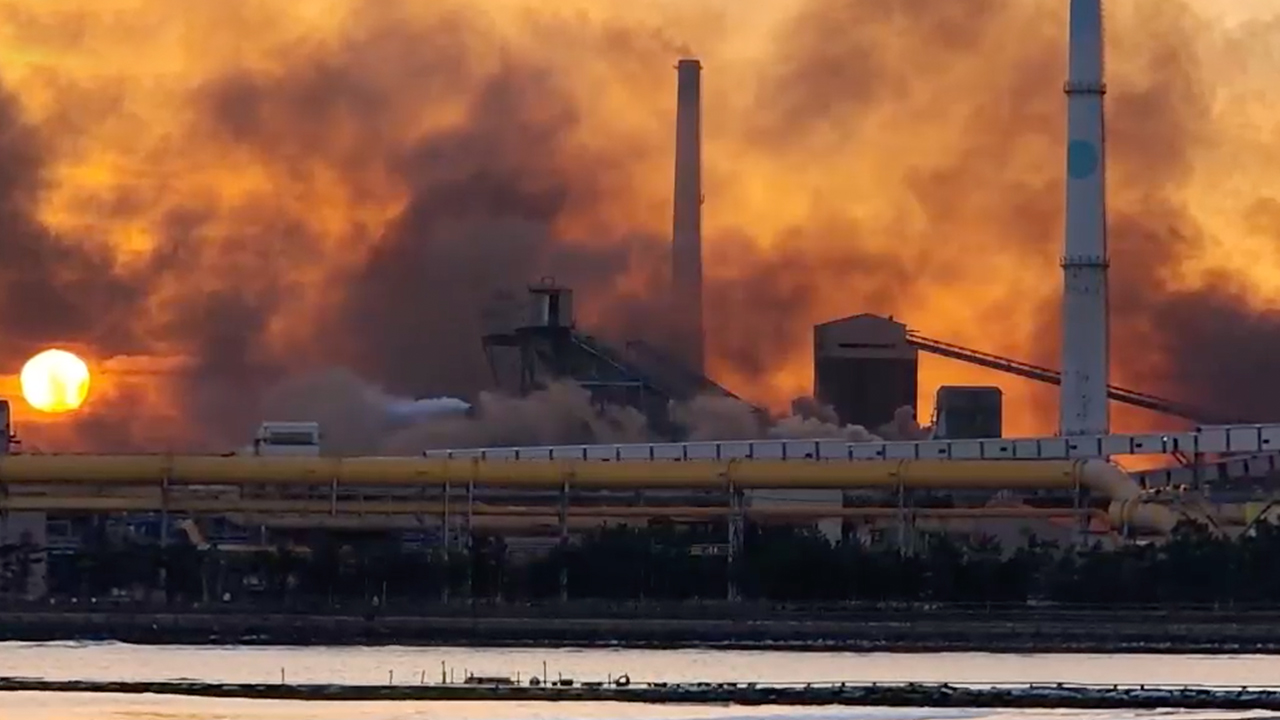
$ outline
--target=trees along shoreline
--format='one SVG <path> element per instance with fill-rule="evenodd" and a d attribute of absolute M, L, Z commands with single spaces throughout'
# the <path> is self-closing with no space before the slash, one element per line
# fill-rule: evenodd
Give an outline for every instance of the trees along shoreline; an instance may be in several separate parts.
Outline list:
<path fill-rule="evenodd" d="M 180 607 L 217 602 L 256 602 L 268 606 L 356 606 L 435 602 L 468 598 L 478 601 L 540 601 L 560 599 L 562 573 L 568 598 L 576 600 L 653 601 L 724 600 L 731 577 L 741 599 L 780 602 L 867 602 L 1127 604 L 1258 604 L 1280 602 L 1280 573 L 1274 572 L 1274 557 L 1280 557 L 1280 528 L 1260 523 L 1250 535 L 1237 539 L 1215 538 L 1198 525 L 1181 525 L 1167 542 L 1110 549 L 1061 547 L 1033 540 L 1008 552 L 991 540 L 968 541 L 926 534 L 907 555 L 892 547 L 867 547 L 855 541 L 832 544 L 811 528 L 746 526 L 742 552 L 732 561 L 717 551 L 728 534 L 723 526 L 688 527 L 657 523 L 641 528 L 603 528 L 543 553 L 523 557 L 498 536 L 473 537 L 471 552 L 407 551 L 390 535 L 323 536 L 304 553 L 290 548 L 232 553 L 199 549 L 183 542 L 168 545 L 100 542 L 88 548 L 49 556 L 48 588 L 52 597 L 90 601 L 122 593 Z"/>

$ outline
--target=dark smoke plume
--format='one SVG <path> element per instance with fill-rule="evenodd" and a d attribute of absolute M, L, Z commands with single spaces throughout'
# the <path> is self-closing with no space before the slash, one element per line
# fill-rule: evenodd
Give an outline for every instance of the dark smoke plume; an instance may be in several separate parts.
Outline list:
<path fill-rule="evenodd" d="M 766 30 L 749 43 L 725 24 L 662 4 L 642 21 L 618 11 L 579 14 L 446 3 L 333 3 L 328 16 L 229 0 L 212 15 L 195 6 L 150 0 L 128 14 L 104 0 L 75 9 L 0 0 L 0 28 L 32 47 L 0 79 L 0 244 L 0 362 L 13 371 L 40 346 L 74 343 L 90 356 L 181 355 L 195 360 L 180 373 L 103 380 L 85 414 L 27 426 L 33 439 L 67 448 L 225 447 L 246 437 L 280 388 L 340 365 L 398 396 L 466 398 L 478 408 L 521 416 L 520 401 L 479 394 L 490 385 L 478 339 L 489 300 L 546 274 L 577 289 L 581 324 L 610 340 L 656 336 L 668 258 L 675 56 L 691 47 L 705 59 L 707 300 L 710 368 L 723 385 L 776 409 L 809 390 L 811 324 L 858 312 L 892 313 L 934 336 L 1056 366 L 1064 134 L 1065 4 L 967 0 L 821 0 L 740 10 Z M 1115 381 L 1229 413 L 1269 419 L 1280 400 L 1268 363 L 1271 337 L 1280 337 L 1262 254 L 1256 263 L 1202 266 L 1248 229 L 1255 253 L 1280 226 L 1268 182 L 1246 183 L 1242 199 L 1208 213 L 1204 199 L 1242 158 L 1265 157 L 1272 141 L 1251 119 L 1253 78 L 1220 72 L 1242 56 L 1272 68 L 1247 48 L 1277 41 L 1275 23 L 1232 31 L 1179 0 L 1137 0 L 1108 6 L 1110 191 Z M 1010 422 L 1021 432 L 1053 430 L 1051 388 L 1008 393 Z M 624 437 L 634 429 L 628 420 L 564 412 L 565 437 Z M 498 442 L 513 435 L 453 418 L 431 431 L 440 443 L 473 437 Z M 752 432 L 739 410 L 698 402 L 727 435 Z M 345 430 L 352 448 L 385 441 L 387 431 Z M 178 58 L 159 38 L 180 34 L 190 40 Z M 555 402 L 572 407 L 571 390 L 556 390 Z"/>

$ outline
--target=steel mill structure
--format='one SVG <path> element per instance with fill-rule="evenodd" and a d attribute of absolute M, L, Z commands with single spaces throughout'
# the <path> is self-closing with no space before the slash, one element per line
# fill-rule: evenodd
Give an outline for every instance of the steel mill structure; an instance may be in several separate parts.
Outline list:
<path fill-rule="evenodd" d="M 1070 5 L 1066 221 L 1063 257 L 1062 372 L 924 337 L 897 320 L 865 314 L 825 323 L 814 328 L 815 395 L 834 409 L 841 422 L 874 428 L 916 402 L 920 351 L 1061 386 L 1059 436 L 1003 439 L 999 388 L 941 388 L 931 435 L 923 439 L 863 442 L 817 439 L 429 450 L 417 458 L 321 458 L 321 429 L 314 423 L 264 423 L 253 445 L 230 457 L 7 455 L 0 456 L 0 541 L 52 549 L 74 546 L 73 518 L 104 514 L 152 523 L 162 545 L 179 526 L 202 546 L 229 549 L 227 534 L 199 532 L 196 523 L 213 519 L 269 540 L 300 528 L 401 533 L 428 547 L 466 548 L 475 532 L 550 536 L 549 543 L 565 544 L 576 529 L 660 519 L 720 526 L 730 558 L 741 552 L 744 522 L 813 522 L 830 537 L 891 543 L 908 552 L 917 533 L 939 531 L 997 533 L 1002 523 L 1033 524 L 1039 536 L 1119 542 L 1165 536 L 1180 518 L 1204 522 L 1218 532 L 1239 533 L 1276 513 L 1265 479 L 1280 473 L 1280 424 L 1240 424 L 1196 408 L 1109 384 L 1102 14 L 1099 0 L 1073 0 Z M 590 390 L 596 401 L 631 405 L 648 415 L 652 428 L 679 440 L 670 404 L 703 395 L 735 396 L 705 376 L 703 364 L 700 99 L 701 63 L 689 58 L 679 61 L 670 307 L 674 331 L 666 347 L 635 341 L 618 349 L 580 330 L 575 321 L 573 292 L 549 278 L 529 287 L 526 304 L 511 317 L 490 324 L 482 342 L 499 387 L 523 395 L 565 378 Z M 1195 421 L 1193 431 L 1111 435 L 1107 407 L 1112 400 Z M 1180 461 L 1173 467 L 1126 474 L 1109 457 L 1164 454 Z M 2 403 L 4 438 L 11 438 L 6 405 Z M 238 536 L 234 547 L 255 545 Z M 1001 539 L 1020 542 L 1019 531 Z"/>

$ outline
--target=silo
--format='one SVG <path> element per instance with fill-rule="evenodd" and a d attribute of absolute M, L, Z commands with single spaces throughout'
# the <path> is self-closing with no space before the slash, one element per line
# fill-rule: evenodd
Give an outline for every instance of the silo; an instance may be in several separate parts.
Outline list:
<path fill-rule="evenodd" d="M 872 430 L 891 421 L 896 410 L 904 406 L 916 407 L 918 386 L 918 350 L 907 342 L 907 327 L 889 318 L 868 314 L 862 314 L 817 325 L 814 329 L 814 362 L 815 396 L 822 402 L 831 406 L 842 423 L 860 425 Z"/>

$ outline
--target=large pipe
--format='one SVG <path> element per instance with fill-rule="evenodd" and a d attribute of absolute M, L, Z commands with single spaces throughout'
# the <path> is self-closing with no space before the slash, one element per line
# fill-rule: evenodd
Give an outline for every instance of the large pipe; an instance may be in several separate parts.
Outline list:
<path fill-rule="evenodd" d="M 217 514 L 238 518 L 243 525 L 256 527 L 365 530 L 439 529 L 445 506 L 437 502 L 340 501 L 333 503 L 304 500 L 262 500 L 191 501 L 175 500 L 163 503 L 158 498 L 79 496 L 46 498 L 30 497 L 0 499 L 0 508 L 68 512 L 131 512 L 160 511 Z M 608 525 L 623 525 L 659 519 L 677 522 L 703 522 L 727 519 L 733 511 L 726 507 L 575 507 L 570 507 L 565 518 L 571 530 L 592 530 Z M 1107 513 L 1093 509 L 1020 507 L 934 508 L 914 508 L 907 510 L 911 521 L 941 522 L 1012 519 L 1019 520 L 1079 520 L 1084 518 L 1109 522 Z M 787 524 L 839 519 L 902 521 L 903 511 L 895 507 L 826 508 L 820 507 L 792 508 L 744 508 L 744 517 L 759 524 Z M 467 524 L 475 530 L 513 530 L 559 529 L 560 519 L 556 507 L 474 506 Z M 204 545 L 203 540 L 193 540 L 193 544 Z"/>
<path fill-rule="evenodd" d="M 676 356 L 682 359 L 689 369 L 705 376 L 701 216 L 702 194 L 701 182 L 700 63 L 697 59 L 683 59 L 678 62 L 675 177 L 673 213 L 672 266 L 673 297 L 672 320 L 676 335 Z"/>
<path fill-rule="evenodd" d="M 577 489 L 874 489 L 1035 489 L 1086 490 L 1111 500 L 1112 523 L 1166 534 L 1177 521 L 1167 507 L 1143 502 L 1139 485 L 1116 465 L 1100 460 L 1050 461 L 1024 460 L 978 461 L 922 460 L 894 460 L 850 462 L 745 460 L 661 462 L 649 461 L 496 461 L 410 457 L 360 458 L 140 455 L 136 456 L 12 455 L 0 458 L 0 486 L 62 482 L 105 485 L 255 485 L 278 484 L 333 486 L 444 486 L 448 483 L 528 489 L 571 487 Z"/>
<path fill-rule="evenodd" d="M 61 496 L 12 496 L 0 499 L 0 509 L 70 512 L 142 512 L 166 510 L 199 514 L 224 514 L 321 515 L 329 517 L 345 515 L 372 516 L 442 516 L 448 508 L 440 501 L 373 500 L 324 500 L 257 498 L 163 498 L 157 493 L 150 496 L 113 496 L 91 495 Z M 567 508 L 569 516 L 606 519 L 657 519 L 704 520 L 726 518 L 734 512 L 725 506 L 600 506 L 574 505 Z M 1087 515 L 1107 520 L 1106 513 L 1091 509 L 1015 507 L 942 508 L 907 508 L 906 515 L 925 518 L 1060 518 Z M 746 507 L 742 512 L 747 518 L 765 520 L 809 520 L 835 518 L 894 518 L 902 516 L 904 511 L 895 507 Z M 464 512 L 477 516 L 555 518 L 559 508 L 547 506 L 517 506 L 474 504 Z"/>
<path fill-rule="evenodd" d="M 426 527 L 412 515 L 361 516 L 356 515 L 319 516 L 248 515 L 239 517 L 245 526 L 265 526 L 277 529 L 321 529 L 359 531 L 420 530 Z M 522 535 L 544 534 L 551 537 L 559 536 L 559 520 L 557 516 L 548 515 L 544 517 L 501 516 L 476 516 L 470 525 L 474 530 L 493 532 L 518 532 Z M 566 520 L 572 531 L 590 531 L 606 526 L 627 525 L 628 519 L 581 516 L 571 516 Z M 935 516 L 931 514 L 918 516 L 922 520 L 945 524 L 955 521 L 966 521 L 971 519 L 959 516 Z M 786 518 L 770 517 L 755 519 L 764 524 L 787 522 Z M 1047 519 L 1072 517 L 1067 515 L 1057 516 L 1035 515 Z M 1002 517 L 982 515 L 981 518 Z"/>
<path fill-rule="evenodd" d="M 1071 0 L 1069 28 L 1069 75 L 1064 87 L 1067 98 L 1066 202 L 1064 252 L 1061 263 L 1064 275 L 1062 310 L 1062 379 L 1060 391 L 1060 433 L 1064 435 L 1104 435 L 1109 433 L 1108 385 L 1109 381 L 1109 354 L 1108 261 L 1105 196 L 1105 168 L 1103 30 L 1101 0 Z"/>

